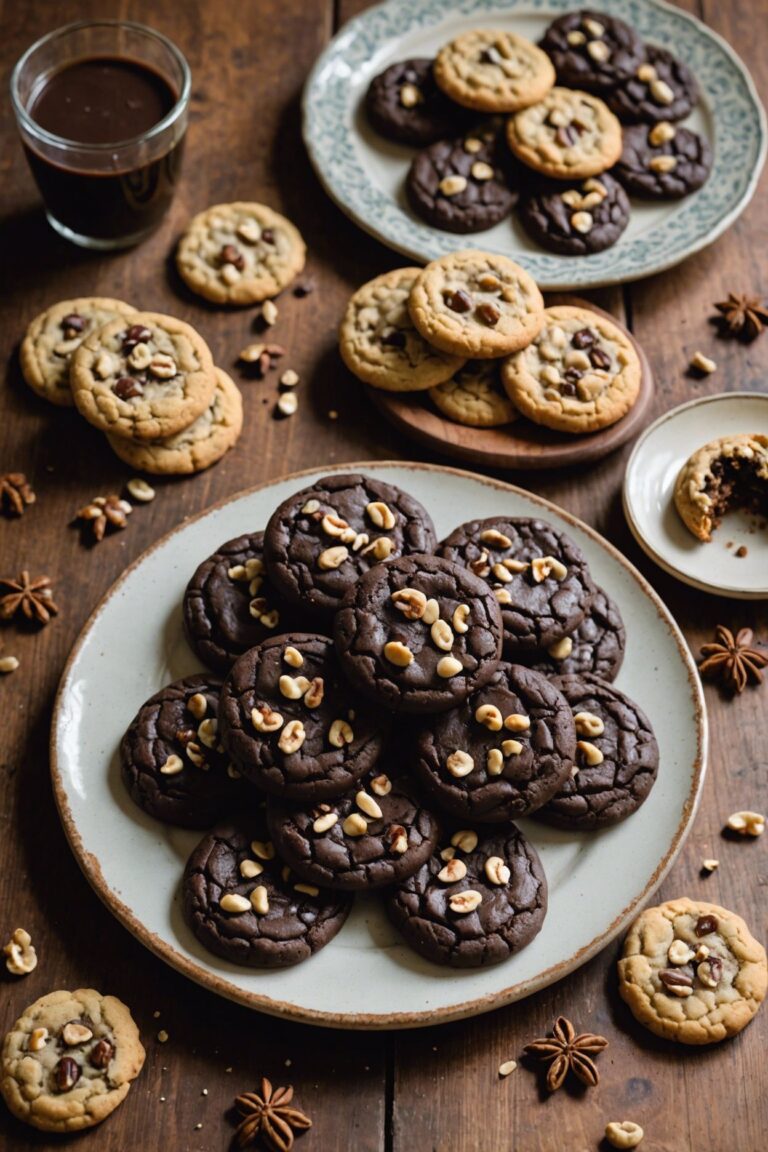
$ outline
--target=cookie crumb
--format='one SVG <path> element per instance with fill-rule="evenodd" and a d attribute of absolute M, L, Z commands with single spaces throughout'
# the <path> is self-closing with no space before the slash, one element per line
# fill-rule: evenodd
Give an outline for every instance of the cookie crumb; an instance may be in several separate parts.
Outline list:
<path fill-rule="evenodd" d="M 719 860 L 714 858 L 707 858 L 702 861 L 701 869 L 702 868 L 703 873 L 710 874 L 716 870 L 719 866 Z"/>
<path fill-rule="evenodd" d="M 156 1019 L 160 1017 L 161 1013 L 160 1010 L 155 1010 L 153 1013 L 153 1017 Z"/>
<path fill-rule="evenodd" d="M 208 1090 L 209 1089 L 206 1088 L 202 1089 L 201 1094 L 202 1096 L 207 1097 L 208 1095 Z"/>
<path fill-rule="evenodd" d="M 748 554 L 748 549 L 746 545 L 742 545 L 735 551 L 735 556 L 738 558 L 745 558 Z"/>

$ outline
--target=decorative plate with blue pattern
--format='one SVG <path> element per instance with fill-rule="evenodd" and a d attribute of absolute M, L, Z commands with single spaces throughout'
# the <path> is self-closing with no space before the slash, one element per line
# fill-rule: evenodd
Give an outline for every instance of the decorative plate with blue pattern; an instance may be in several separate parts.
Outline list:
<path fill-rule="evenodd" d="M 458 238 L 421 222 L 407 205 L 403 185 L 413 150 L 379 138 L 367 124 L 361 104 L 371 78 L 394 61 L 412 56 L 429 56 L 459 32 L 478 27 L 508 28 L 536 41 L 552 18 L 579 6 L 572 0 L 427 0 L 386 0 L 346 24 L 319 58 L 308 79 L 304 94 L 304 137 L 312 161 L 325 190 L 360 227 L 413 260 L 425 262 L 462 247 L 474 246 L 500 252 L 520 261 L 544 289 L 576 289 L 625 282 L 667 269 L 714 241 L 739 215 L 752 197 L 766 154 L 766 117 L 748 71 L 731 47 L 699 20 L 661 0 L 594 0 L 589 6 L 626 19 L 646 40 L 672 49 L 695 72 L 703 98 L 685 124 L 706 136 L 716 157 L 710 178 L 700 191 L 681 201 L 649 203 L 633 200 L 630 224 L 614 248 L 584 257 L 559 256 L 542 251 L 513 217 L 484 232 Z"/>

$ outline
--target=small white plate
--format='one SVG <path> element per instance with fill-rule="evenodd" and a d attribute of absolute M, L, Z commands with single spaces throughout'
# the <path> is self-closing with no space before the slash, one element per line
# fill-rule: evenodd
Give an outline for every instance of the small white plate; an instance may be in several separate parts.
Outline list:
<path fill-rule="evenodd" d="M 697 541 L 683 524 L 674 506 L 673 493 L 678 472 L 689 456 L 698 448 L 720 436 L 742 433 L 768 433 L 768 394 L 737 392 L 699 398 L 663 414 L 638 439 L 628 462 L 623 489 L 624 510 L 629 526 L 641 547 L 662 569 L 700 590 L 738 599 L 768 599 L 768 530 L 756 528 L 758 518 L 738 509 L 726 514 L 709 544 Z M 747 548 L 747 556 L 739 558 L 735 555 L 740 545 Z"/>
<path fill-rule="evenodd" d="M 81 868 L 107 907 L 143 943 L 165 961 L 212 991 L 257 1009 L 313 1023 L 351 1028 L 413 1027 L 478 1014 L 539 990 L 586 962 L 623 929 L 667 874 L 693 821 L 704 776 L 707 734 L 702 692 L 695 666 L 676 624 L 646 581 L 609 543 L 561 509 L 521 489 L 450 468 L 382 462 L 300 473 L 236 496 L 182 525 L 149 550 L 125 572 L 95 611 L 72 652 L 57 697 L 51 743 L 53 785 L 62 823 Z M 221 542 L 264 525 L 279 501 L 330 471 L 361 471 L 404 488 L 429 508 L 441 537 L 469 516 L 543 516 L 572 535 L 587 556 L 595 579 L 620 604 L 629 641 L 618 683 L 651 717 L 662 754 L 658 779 L 645 805 L 624 823 L 597 833 L 570 834 L 524 820 L 521 825 L 539 850 L 549 885 L 549 910 L 540 934 L 521 952 L 495 968 L 461 971 L 435 966 L 408 949 L 391 926 L 378 897 L 358 898 L 340 935 L 307 963 L 281 971 L 244 969 L 211 955 L 198 943 L 182 918 L 179 891 L 184 863 L 201 834 L 163 826 L 132 804 L 121 782 L 118 749 L 122 733 L 144 700 L 166 683 L 201 668 L 182 638 L 181 602 L 189 575 Z"/>
<path fill-rule="evenodd" d="M 597 0 L 589 6 L 626 19 L 647 41 L 670 47 L 693 69 L 703 97 L 686 124 L 709 139 L 715 156 L 711 177 L 700 191 L 680 201 L 652 202 L 633 200 L 630 224 L 616 245 L 604 252 L 580 258 L 547 253 L 530 238 L 514 215 L 486 232 L 458 236 L 435 229 L 419 219 L 407 204 L 403 188 L 408 166 L 416 150 L 384 140 L 368 127 L 362 105 L 369 81 L 391 63 L 411 56 L 430 56 L 460 32 L 479 27 L 507 28 L 536 41 L 553 18 L 575 7 L 572 0 L 426 0 L 386 0 L 346 23 L 315 63 L 304 90 L 304 138 L 315 169 L 328 194 L 360 227 L 411 259 L 424 263 L 465 246 L 499 252 L 520 261 L 544 290 L 578 289 L 631 281 L 671 267 L 713 241 L 737 218 L 752 196 L 765 158 L 766 138 L 765 114 L 747 69 L 728 44 L 696 18 L 661 0 Z"/>

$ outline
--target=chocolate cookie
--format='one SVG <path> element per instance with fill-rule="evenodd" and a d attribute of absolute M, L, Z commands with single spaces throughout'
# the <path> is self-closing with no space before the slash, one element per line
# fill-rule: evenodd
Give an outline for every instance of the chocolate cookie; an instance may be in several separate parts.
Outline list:
<path fill-rule="evenodd" d="M 540 42 L 540 46 L 552 60 L 557 74 L 558 82 L 567 86 L 601 93 L 612 88 L 626 78 L 633 75 L 644 59 L 644 45 L 638 34 L 626 23 L 603 12 L 581 10 L 568 13 L 552 22 Z"/>
<path fill-rule="evenodd" d="M 406 556 L 369 570 L 350 592 L 335 619 L 334 634 L 343 670 L 353 685 L 384 708 L 409 713 L 440 712 L 457 706 L 493 675 L 501 654 L 502 626 L 498 603 L 486 584 L 461 566 L 430 555 Z"/>
<path fill-rule="evenodd" d="M 616 677 L 623 661 L 626 641 L 625 630 L 619 607 L 601 587 L 597 587 L 587 616 L 572 634 L 555 643 L 546 653 L 524 654 L 524 661 L 530 667 L 546 675 L 576 675 L 591 674 L 611 683 Z"/>
<path fill-rule="evenodd" d="M 678 199 L 686 196 L 703 185 L 709 176 L 713 160 L 711 149 L 704 138 L 692 130 L 664 122 L 649 127 L 645 124 L 624 128 L 622 153 L 613 173 L 624 185 L 631 195 L 648 199 Z"/>
<path fill-rule="evenodd" d="M 263 532 L 241 535 L 223 544 L 197 568 L 186 589 L 183 604 L 183 612 L 185 631 L 191 647 L 203 662 L 211 667 L 226 672 L 241 655 L 271 635 L 289 630 L 295 626 L 296 609 L 287 607 L 275 591 L 265 572 L 262 556 Z"/>
<path fill-rule="evenodd" d="M 303 878 L 323 887 L 351 890 L 368 890 L 400 881 L 415 872 L 431 855 L 437 844 L 439 829 L 436 817 L 424 807 L 407 778 L 398 775 L 392 778 L 377 767 L 342 797 L 309 807 L 286 806 L 282 801 L 269 800 L 268 819 L 270 833 L 280 856 Z"/>
<path fill-rule="evenodd" d="M 573 711 L 578 742 L 573 774 L 554 797 L 537 814 L 542 820 L 560 827 L 583 830 L 604 827 L 620 822 L 633 813 L 645 800 L 655 781 L 659 762 L 659 749 L 649 721 L 641 709 L 630 699 L 610 684 L 591 675 L 554 677 L 551 682 L 562 692 Z"/>
<path fill-rule="evenodd" d="M 218 726 L 219 693 L 223 683 L 212 676 L 196 675 L 172 683 L 155 694 L 142 706 L 122 739 L 120 752 L 123 781 L 134 802 L 150 815 L 166 823 L 189 828 L 205 828 L 211 826 L 228 806 L 234 806 L 243 796 L 243 787 L 239 774 L 221 748 Z"/>
<path fill-rule="evenodd" d="M 461 524 L 438 547 L 438 555 L 468 568 L 492 587 L 502 609 L 505 655 L 511 660 L 519 653 L 549 647 L 575 630 L 586 616 L 595 591 L 586 560 L 581 551 L 570 538 L 543 520 L 522 518 L 493 518 Z"/>
<path fill-rule="evenodd" d="M 661 121 L 680 121 L 689 114 L 699 98 L 698 86 L 694 76 L 685 64 L 664 48 L 647 45 L 645 49 L 645 59 L 633 73 L 605 95 L 609 106 L 624 123 L 657 123 Z"/>
<path fill-rule="evenodd" d="M 517 200 L 514 162 L 497 130 L 489 129 L 471 132 L 468 136 L 438 141 L 418 154 L 413 160 L 406 181 L 408 199 L 415 212 L 430 224 L 443 230 L 456 233 L 471 233 L 491 228 L 509 214 Z"/>
<path fill-rule="evenodd" d="M 526 815 L 544 804 L 559 791 L 570 776 L 576 750 L 576 736 L 570 707 L 560 692 L 542 675 L 524 666 L 502 663 L 492 678 L 459 707 L 434 719 L 416 738 L 415 772 L 433 799 L 450 813 L 468 820 L 503 822 Z"/>
<path fill-rule="evenodd" d="M 545 181 L 536 186 L 520 205 L 519 216 L 524 227 L 541 246 L 556 253 L 567 255 L 586 255 L 604 250 L 615 244 L 627 226 L 630 216 L 630 203 L 623 186 L 607 172 L 597 177 L 589 178 L 576 185 L 564 187 L 562 181 Z"/>
<path fill-rule="evenodd" d="M 495 832 L 478 839 L 478 834 L 468 829 L 458 830 L 414 875 L 394 888 L 386 903 L 389 916 L 411 948 L 433 962 L 459 968 L 473 968 L 501 962 L 530 942 L 542 926 L 547 906 L 547 882 L 535 849 L 513 824 L 508 830 Z"/>
<path fill-rule="evenodd" d="M 269 793 L 307 802 L 341 795 L 376 763 L 383 743 L 384 725 L 342 680 L 331 640 L 317 634 L 291 633 L 274 636 L 248 651 L 234 664 L 221 692 L 220 708 L 222 741 L 244 775 Z"/>
<path fill-rule="evenodd" d="M 351 898 L 339 893 L 321 892 L 317 887 L 303 883 L 276 857 L 274 847 L 264 833 L 262 820 L 256 818 L 250 826 L 223 825 L 215 829 L 194 849 L 187 863 L 182 883 L 184 916 L 195 936 L 208 950 L 235 964 L 260 968 L 278 968 L 287 967 L 308 959 L 327 944 L 338 932 L 349 914 Z"/>
<path fill-rule="evenodd" d="M 462 119 L 467 119 L 467 114 L 445 96 L 436 84 L 433 74 L 433 60 L 429 58 L 413 58 L 392 64 L 371 81 L 365 99 L 365 109 L 369 123 L 381 135 L 390 140 L 413 145 L 427 145 L 457 130 Z"/>
<path fill-rule="evenodd" d="M 264 557 L 268 574 L 277 590 L 291 603 L 327 623 L 347 592 L 371 566 L 384 560 L 415 552 L 432 552 L 436 539 L 432 519 L 420 503 L 395 486 L 357 474 L 330 475 L 291 496 L 280 505 L 269 520 L 264 539 Z"/>

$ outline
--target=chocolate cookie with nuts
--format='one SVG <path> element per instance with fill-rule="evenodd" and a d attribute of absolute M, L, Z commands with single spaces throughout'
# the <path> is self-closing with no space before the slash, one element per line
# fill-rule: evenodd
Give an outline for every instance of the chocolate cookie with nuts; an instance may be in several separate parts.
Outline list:
<path fill-rule="evenodd" d="M 710 175 L 713 159 L 711 148 L 703 137 L 690 129 L 664 121 L 650 126 L 645 124 L 624 128 L 623 147 L 620 158 L 614 169 L 614 174 L 631 195 L 646 199 L 678 199 L 688 195 L 703 185 Z"/>
<path fill-rule="evenodd" d="M 582 622 L 590 609 L 595 590 L 585 556 L 571 538 L 538 518 L 491 518 L 463 523 L 440 543 L 437 554 L 466 568 L 489 585 L 501 608 L 504 631 L 505 658 L 515 660 L 518 655 L 547 649 L 572 633 Z"/>
<path fill-rule="evenodd" d="M 434 81 L 432 58 L 413 58 L 393 63 L 371 81 L 365 97 L 365 110 L 369 123 L 381 135 L 396 142 L 420 146 L 428 145 L 458 130 L 463 119 L 469 120 L 469 116 L 445 95 Z"/>
<path fill-rule="evenodd" d="M 10 1111 L 20 1120 L 42 1131 L 68 1134 L 92 1127 L 106 1119 L 127 1096 L 133 1080 L 140 1074 L 145 1057 L 138 1030 L 127 1007 L 115 997 L 103 995 L 91 988 L 72 991 L 55 991 L 43 996 L 26 1009 L 7 1034 L 2 1048 L 0 1091 Z"/>
<path fill-rule="evenodd" d="M 608 91 L 634 73 L 644 60 L 644 45 L 639 35 L 625 22 L 602 11 L 580 10 L 565 14 L 551 22 L 539 44 L 553 62 L 559 82 L 567 86 L 599 92 Z"/>
<path fill-rule="evenodd" d="M 165 823 L 196 829 L 210 827 L 227 810 L 242 802 L 244 786 L 239 773 L 224 752 L 218 727 L 220 680 L 211 676 L 197 675 L 174 682 L 153 695 L 140 709 L 123 737 L 120 747 L 122 779 L 133 801 L 148 814 Z"/>
<path fill-rule="evenodd" d="M 341 929 L 351 909 L 351 897 L 343 893 L 324 891 L 298 877 L 276 856 L 274 844 L 269 840 L 263 818 L 258 815 L 247 824 L 218 826 L 199 843 L 188 860 L 182 882 L 183 913 L 188 926 L 206 949 L 232 963 L 255 968 L 285 968 L 308 959 L 327 944 Z"/>
<path fill-rule="evenodd" d="M 493 227 L 509 214 L 517 201 L 516 166 L 498 131 L 491 129 L 480 129 L 462 137 L 438 141 L 422 151 L 414 158 L 406 179 L 406 190 L 410 204 L 419 216 L 433 226 L 449 232 L 466 233 L 481 231 Z"/>
<path fill-rule="evenodd" d="M 645 58 L 632 75 L 623 80 L 604 96 L 608 105 L 623 122 L 628 124 L 643 123 L 653 124 L 664 121 L 671 122 L 682 120 L 689 114 L 700 97 L 696 80 L 689 68 L 665 48 L 647 45 L 645 49 Z"/>
<path fill-rule="evenodd" d="M 386 903 L 388 915 L 409 946 L 434 963 L 460 968 L 474 968 L 501 962 L 528 944 L 540 931 L 547 909 L 547 882 L 536 850 L 513 823 L 508 829 L 479 836 L 475 831 L 461 827 L 441 841 L 442 845 L 415 874 L 392 889 Z"/>
<path fill-rule="evenodd" d="M 498 602 L 486 583 L 460 565 L 429 555 L 410 555 L 372 568 L 352 587 L 334 621 L 334 635 L 344 673 L 355 688 L 382 708 L 405 713 L 434 713 L 456 707 L 492 676 L 501 656 L 502 624 Z"/>
<path fill-rule="evenodd" d="M 626 192 L 621 184 L 607 172 L 595 177 L 591 177 L 577 184 L 564 187 L 562 182 L 546 181 L 539 184 L 522 201 L 519 208 L 520 220 L 531 236 L 544 248 L 563 255 L 587 255 L 605 250 L 615 244 L 625 230 L 630 218 L 630 203 Z"/>
<path fill-rule="evenodd" d="M 564 696 L 573 713 L 577 739 L 573 769 L 555 795 L 535 814 L 547 823 L 570 829 L 585 830 L 597 829 L 618 823 L 634 813 L 646 799 L 656 779 L 659 763 L 659 749 L 649 720 L 637 704 L 610 684 L 590 675 L 562 675 L 550 681 Z"/>
<path fill-rule="evenodd" d="M 618 604 L 601 588 L 597 586 L 588 612 L 581 624 L 572 633 L 540 652 L 519 653 L 518 658 L 528 666 L 546 675 L 578 675 L 591 674 L 611 683 L 616 677 L 623 661 L 626 643 L 626 633 Z"/>
<path fill-rule="evenodd" d="M 387 772 L 388 762 L 386 758 L 342 797 L 308 806 L 290 806 L 271 797 L 267 809 L 269 830 L 278 853 L 301 877 L 320 886 L 352 891 L 374 889 L 402 880 L 417 870 L 429 857 L 437 845 L 439 830 L 437 818 L 424 806 L 413 785 L 404 775 Z"/>
<path fill-rule="evenodd" d="M 312 802 L 341 795 L 378 762 L 387 725 L 343 680 L 331 640 L 321 635 L 296 632 L 271 637 L 242 655 L 232 668 L 221 693 L 220 708 L 223 745 L 245 776 L 269 793 L 301 802 Z"/>
<path fill-rule="evenodd" d="M 415 773 L 435 803 L 458 818 L 485 823 L 503 823 L 526 815 L 547 803 L 570 778 L 576 752 L 576 735 L 570 705 L 550 680 L 529 668 L 503 662 L 489 681 L 457 708 L 436 718 L 416 736 Z"/>
<path fill-rule="evenodd" d="M 264 558 L 269 579 L 287 601 L 322 623 L 328 623 L 347 592 L 374 564 L 412 553 L 432 552 L 436 538 L 431 517 L 419 502 L 398 487 L 358 474 L 340 474 L 326 477 L 286 499 L 274 512 L 267 525 L 264 538 Z"/>
<path fill-rule="evenodd" d="M 555 82 L 555 72 L 546 54 L 527 39 L 506 30 L 475 29 L 463 33 L 441 48 L 434 63 L 435 79 L 444 92 L 460 106 L 483 112 L 511 112 L 532 104 L 543 98 Z"/>

